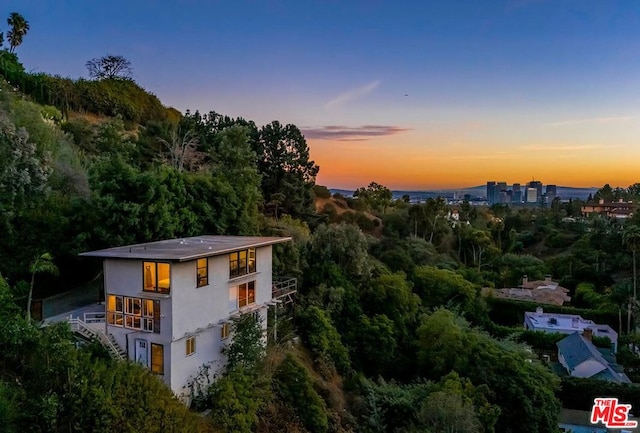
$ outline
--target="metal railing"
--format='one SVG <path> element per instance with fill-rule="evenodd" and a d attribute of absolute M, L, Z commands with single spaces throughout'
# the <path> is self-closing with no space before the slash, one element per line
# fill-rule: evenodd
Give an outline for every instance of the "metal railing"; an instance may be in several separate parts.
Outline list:
<path fill-rule="evenodd" d="M 86 312 L 88 313 L 84 313 L 84 322 L 87 323 L 105 323 L 106 321 L 106 314 L 103 312 Z"/>
<path fill-rule="evenodd" d="M 297 291 L 297 279 L 295 278 L 283 279 L 285 280 L 274 281 L 272 285 L 272 299 L 281 300 L 285 303 L 293 302 L 293 296 Z"/>
<path fill-rule="evenodd" d="M 77 318 L 70 318 L 68 321 L 72 331 L 77 332 L 91 338 L 97 339 L 101 344 L 103 344 L 116 359 L 123 360 L 124 358 L 120 351 L 107 335 L 90 327 L 84 322 Z"/>

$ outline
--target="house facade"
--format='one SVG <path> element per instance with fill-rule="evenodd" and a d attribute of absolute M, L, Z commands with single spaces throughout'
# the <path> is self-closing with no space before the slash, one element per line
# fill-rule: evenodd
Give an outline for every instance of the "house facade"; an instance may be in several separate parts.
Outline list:
<path fill-rule="evenodd" d="M 103 258 L 106 324 L 105 334 L 123 349 L 127 357 L 148 367 L 163 378 L 177 396 L 189 396 L 189 385 L 205 365 L 210 376 L 226 363 L 221 351 L 229 338 L 231 319 L 242 313 L 257 313 L 266 332 L 268 306 L 274 305 L 272 271 L 272 245 L 288 241 L 292 238 L 227 236 L 200 236 L 190 238 L 166 240 L 89 252 L 80 255 Z"/>
<path fill-rule="evenodd" d="M 617 383 L 631 383 L 630 379 L 625 374 L 622 367 L 616 364 L 614 359 L 607 359 L 604 354 L 595 347 L 591 341 L 592 333 L 589 329 L 582 334 L 578 332 L 574 332 L 557 343 L 558 351 L 558 361 L 570 376 L 581 378 L 590 378 Z"/>
<path fill-rule="evenodd" d="M 593 214 L 597 214 L 605 216 L 608 218 L 624 219 L 631 218 L 638 204 L 631 202 L 625 202 L 621 199 L 616 202 L 606 202 L 600 199 L 598 203 L 587 203 L 581 206 L 581 212 L 583 217 L 589 217 Z"/>

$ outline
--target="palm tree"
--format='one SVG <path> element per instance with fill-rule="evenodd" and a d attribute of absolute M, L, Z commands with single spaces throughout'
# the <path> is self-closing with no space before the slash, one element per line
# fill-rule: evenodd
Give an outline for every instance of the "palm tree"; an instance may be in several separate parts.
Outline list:
<path fill-rule="evenodd" d="M 7 38 L 10 45 L 10 53 L 14 52 L 16 47 L 22 43 L 24 37 L 27 33 L 29 29 L 29 23 L 25 20 L 23 16 L 16 12 L 12 12 L 7 20 L 7 24 L 12 28 L 7 32 Z"/>
<path fill-rule="evenodd" d="M 637 298 L 637 282 L 636 259 L 636 253 L 640 248 L 640 227 L 636 225 L 629 225 L 624 228 L 622 238 L 623 244 L 632 252 L 633 262 L 633 273 L 634 303 Z"/>
<path fill-rule="evenodd" d="M 45 253 L 39 256 L 36 256 L 30 266 L 29 270 L 31 273 L 31 279 L 27 302 L 26 318 L 29 322 L 31 318 L 31 307 L 32 297 L 35 280 L 35 275 L 38 273 L 48 273 L 54 275 L 58 275 L 58 269 L 54 263 L 52 255 L 49 253 Z"/>

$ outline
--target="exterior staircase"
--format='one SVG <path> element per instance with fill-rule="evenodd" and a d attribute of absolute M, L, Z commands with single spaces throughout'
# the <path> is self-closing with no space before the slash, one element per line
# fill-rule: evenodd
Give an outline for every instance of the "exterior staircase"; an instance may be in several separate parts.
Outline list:
<path fill-rule="evenodd" d="M 92 340 L 96 340 L 102 344 L 107 350 L 113 359 L 119 360 L 123 360 L 127 358 L 126 353 L 111 334 L 106 335 L 106 333 L 89 326 L 85 322 L 78 318 L 70 318 L 68 321 L 72 331 L 81 337 L 90 341 Z"/>

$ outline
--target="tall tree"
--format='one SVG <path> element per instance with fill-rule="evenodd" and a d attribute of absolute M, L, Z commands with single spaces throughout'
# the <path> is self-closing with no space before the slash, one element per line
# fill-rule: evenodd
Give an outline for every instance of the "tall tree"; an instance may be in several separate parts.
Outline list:
<path fill-rule="evenodd" d="M 269 198 L 276 193 L 284 194 L 284 199 L 280 207 L 281 212 L 297 217 L 310 213 L 313 209 L 313 195 L 312 190 L 319 167 L 310 159 L 309 150 L 305 138 L 295 125 L 282 126 L 277 120 L 261 128 L 258 141 L 254 144 L 256 153 L 258 157 L 258 168 L 263 175 L 262 182 L 263 197 Z"/>
<path fill-rule="evenodd" d="M 16 12 L 12 12 L 7 20 L 8 25 L 12 28 L 7 32 L 7 38 L 9 42 L 10 46 L 9 52 L 14 53 L 16 47 L 20 45 L 23 41 L 23 37 L 26 35 L 30 28 L 28 23 L 23 16 Z"/>
<path fill-rule="evenodd" d="M 636 259 L 636 253 L 640 248 L 640 227 L 636 225 L 630 225 L 624 228 L 622 237 L 623 243 L 632 253 L 633 261 L 633 273 L 634 303 L 637 299 L 637 282 Z"/>
<path fill-rule="evenodd" d="M 186 165 L 189 170 L 196 170 L 202 166 L 204 162 L 205 154 L 197 150 L 199 140 L 193 130 L 182 131 L 179 127 L 175 126 L 170 132 L 169 141 L 159 137 L 158 140 L 165 148 L 168 154 L 168 161 L 171 167 L 182 173 Z"/>
<path fill-rule="evenodd" d="M 31 279 L 30 284 L 27 301 L 26 318 L 29 322 L 31 318 L 31 304 L 36 273 L 48 273 L 54 275 L 58 275 L 58 269 L 53 260 L 51 253 L 44 253 L 44 254 L 36 256 L 30 266 Z"/>
<path fill-rule="evenodd" d="M 98 58 L 94 58 L 86 62 L 85 67 L 86 65 L 90 77 L 98 80 L 120 78 L 131 78 L 132 72 L 131 62 L 123 56 L 119 55 L 109 55 L 111 54 Z"/>

